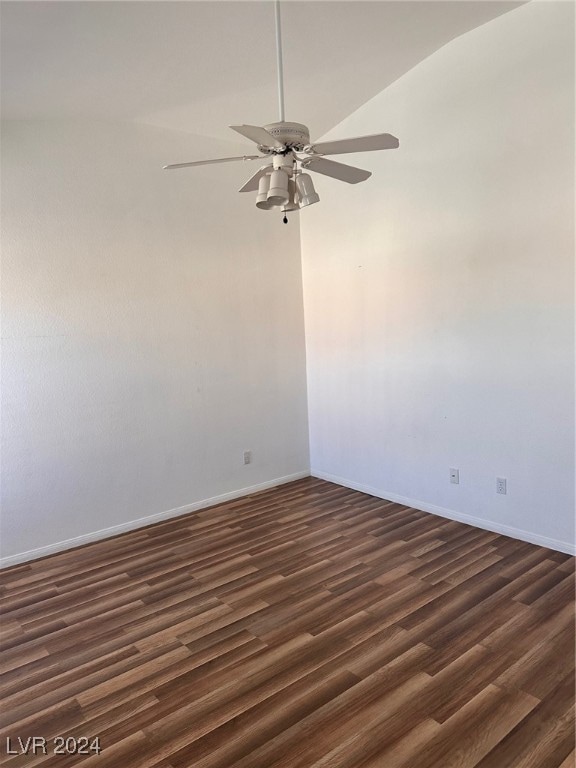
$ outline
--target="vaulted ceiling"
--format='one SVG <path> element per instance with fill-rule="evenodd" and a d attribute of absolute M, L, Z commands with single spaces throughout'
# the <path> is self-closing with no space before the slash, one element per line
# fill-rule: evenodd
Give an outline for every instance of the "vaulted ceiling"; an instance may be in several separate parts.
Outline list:
<path fill-rule="evenodd" d="M 143 2 L 2 2 L 2 116 L 7 119 L 54 118 L 137 121 L 189 133 L 243 142 L 226 127 L 231 123 L 265 124 L 278 119 L 273 1 Z M 286 119 L 306 123 L 317 138 L 418 63 L 452 39 L 522 4 L 518 2 L 436 0 L 389 2 L 283 0 L 282 7 Z"/>

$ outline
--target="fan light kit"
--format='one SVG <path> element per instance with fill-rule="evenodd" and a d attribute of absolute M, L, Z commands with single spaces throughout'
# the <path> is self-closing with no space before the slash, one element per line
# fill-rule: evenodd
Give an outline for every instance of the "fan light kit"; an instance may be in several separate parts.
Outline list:
<path fill-rule="evenodd" d="M 303 124 L 285 121 L 280 8 L 280 0 L 275 0 L 275 17 L 279 106 L 280 120 L 262 127 L 250 125 L 231 125 L 232 129 L 254 142 L 261 154 L 196 161 L 166 165 L 164 169 L 172 169 L 238 161 L 265 161 L 258 171 L 240 188 L 239 192 L 256 192 L 256 206 L 262 210 L 280 209 L 283 214 L 283 222 L 287 223 L 287 213 L 304 208 L 319 201 L 311 176 L 305 171 L 311 171 L 352 184 L 364 181 L 371 176 L 371 172 L 324 158 L 325 155 L 353 153 L 397 148 L 399 144 L 398 138 L 386 133 L 311 144 L 308 127 Z"/>

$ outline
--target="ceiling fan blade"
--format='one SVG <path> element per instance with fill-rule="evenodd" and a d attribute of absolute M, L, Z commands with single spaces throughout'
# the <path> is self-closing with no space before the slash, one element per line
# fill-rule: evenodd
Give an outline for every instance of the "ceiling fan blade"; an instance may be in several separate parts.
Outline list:
<path fill-rule="evenodd" d="M 348 183 L 353 184 L 358 183 L 367 179 L 372 175 L 371 172 L 354 167 L 346 164 L 340 163 L 320 157 L 311 157 L 301 162 L 302 168 L 335 178 Z"/>
<path fill-rule="evenodd" d="M 283 148 L 285 146 L 264 128 L 258 126 L 244 125 L 231 125 L 229 127 L 249 139 L 260 145 L 279 148 Z"/>
<path fill-rule="evenodd" d="M 173 164 L 163 166 L 163 169 L 168 169 L 168 170 L 180 168 L 197 166 L 238 161 L 244 161 L 262 159 L 263 155 L 254 155 L 252 156 L 247 156 L 231 157 L 207 160 L 204 160 L 189 162 Z"/>
<path fill-rule="evenodd" d="M 390 134 L 378 134 L 341 140 L 316 143 L 305 149 L 315 154 L 326 155 L 370 151 L 399 148 L 399 140 Z"/>
<path fill-rule="evenodd" d="M 254 191 L 258 190 L 260 178 L 266 174 L 270 170 L 270 166 L 272 163 L 272 159 L 268 164 L 264 165 L 237 191 L 242 192 L 247 192 Z"/>

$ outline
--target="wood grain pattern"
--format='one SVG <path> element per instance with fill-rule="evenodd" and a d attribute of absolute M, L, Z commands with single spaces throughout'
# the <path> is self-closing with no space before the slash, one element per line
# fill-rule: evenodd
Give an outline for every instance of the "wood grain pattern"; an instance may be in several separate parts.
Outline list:
<path fill-rule="evenodd" d="M 434 516 L 312 478 L 307 479 L 0 572 L 2 627 L 0 669 L 0 745 L 5 768 L 37 766 L 44 768 L 294 768 L 574 768 L 574 558 Z M 101 755 L 54 755 L 50 741 L 54 736 L 100 737 Z M 48 739 L 48 754 L 7 754 L 5 747 L 33 735 Z"/>

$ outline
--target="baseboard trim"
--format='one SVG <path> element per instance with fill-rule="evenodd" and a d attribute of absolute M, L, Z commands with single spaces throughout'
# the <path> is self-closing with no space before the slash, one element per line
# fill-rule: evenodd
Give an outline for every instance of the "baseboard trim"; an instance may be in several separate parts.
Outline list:
<path fill-rule="evenodd" d="M 310 476 L 321 479 L 380 498 L 394 502 L 449 519 L 508 536 L 512 538 L 541 546 L 570 555 L 576 555 L 576 546 L 572 543 L 554 539 L 520 529 L 490 521 L 418 500 L 391 493 L 366 485 L 357 483 L 351 480 L 317 470 L 311 469 Z"/>
<path fill-rule="evenodd" d="M 183 515 L 281 485 L 311 476 L 309 470 L 299 472 L 202 500 L 182 506 L 100 530 L 0 559 L 0 568 L 5 568 L 40 558 L 111 537 L 175 517 Z"/>

